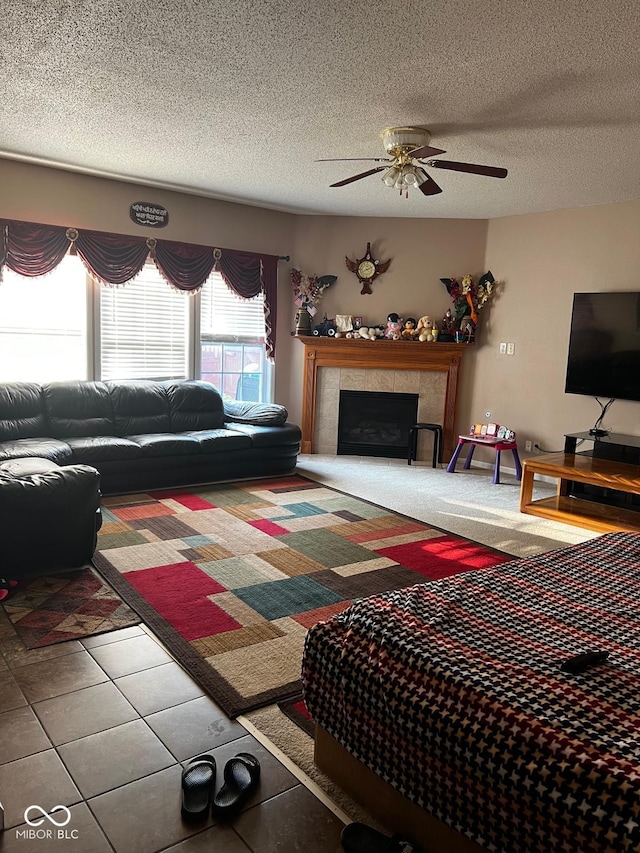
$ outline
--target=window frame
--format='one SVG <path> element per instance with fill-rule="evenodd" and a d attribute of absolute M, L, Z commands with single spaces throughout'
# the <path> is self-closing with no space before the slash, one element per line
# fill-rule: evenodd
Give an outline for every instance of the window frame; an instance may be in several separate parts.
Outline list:
<path fill-rule="evenodd" d="M 102 341 L 101 336 L 100 289 L 105 286 L 94 280 L 87 269 L 83 266 L 78 268 L 84 273 L 86 294 L 86 339 L 85 367 L 88 381 L 102 381 L 101 356 Z M 187 379 L 200 379 L 202 375 L 201 308 L 201 295 L 199 291 L 195 293 L 184 292 L 183 298 L 188 299 L 185 344 L 185 366 Z M 262 343 L 265 353 L 263 361 L 264 369 L 262 382 L 265 402 L 272 402 L 274 398 L 275 384 L 275 371 L 273 362 L 266 357 L 266 344 Z M 255 339 L 240 335 L 213 335 L 212 340 L 217 343 L 256 343 Z M 147 260 L 147 264 L 157 272 L 157 267 Z M 166 288 L 171 286 L 165 281 Z"/>

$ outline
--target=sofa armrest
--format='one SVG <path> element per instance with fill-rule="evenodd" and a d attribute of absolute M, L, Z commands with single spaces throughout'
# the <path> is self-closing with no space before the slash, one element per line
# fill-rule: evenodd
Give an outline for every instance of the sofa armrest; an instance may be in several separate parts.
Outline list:
<path fill-rule="evenodd" d="M 263 426 L 275 426 L 284 425 L 288 417 L 288 411 L 284 406 L 276 404 L 257 403 L 238 401 L 229 401 L 224 403 L 224 412 L 226 421 Z"/>

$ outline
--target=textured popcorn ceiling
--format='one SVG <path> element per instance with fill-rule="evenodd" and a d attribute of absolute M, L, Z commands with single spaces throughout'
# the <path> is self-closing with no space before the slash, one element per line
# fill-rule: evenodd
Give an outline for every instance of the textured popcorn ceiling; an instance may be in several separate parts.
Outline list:
<path fill-rule="evenodd" d="M 640 8 L 637 2 L 580 0 L 386 0 L 313 0 L 144 0 L 2 0 L 0 42 L 0 156 L 19 158 L 295 212 L 341 215 L 483 218 L 625 200 L 640 197 Z M 444 158 L 507 167 L 510 175 L 504 180 L 432 169 L 444 193 L 428 198 L 414 190 L 407 201 L 383 185 L 378 174 L 338 189 L 328 185 L 377 164 L 314 162 L 320 157 L 384 157 L 380 133 L 386 126 L 418 124 L 432 129 L 432 144 L 447 150 Z"/>

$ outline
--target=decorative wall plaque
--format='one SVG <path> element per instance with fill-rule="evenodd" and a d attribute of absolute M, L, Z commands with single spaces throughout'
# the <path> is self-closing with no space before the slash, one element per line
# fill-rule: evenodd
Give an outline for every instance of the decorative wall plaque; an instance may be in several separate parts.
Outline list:
<path fill-rule="evenodd" d="M 169 213 L 164 207 L 154 204 L 146 202 L 134 202 L 130 208 L 130 217 L 135 223 L 143 226 L 157 228 L 164 227 L 168 224 L 169 218 Z"/>

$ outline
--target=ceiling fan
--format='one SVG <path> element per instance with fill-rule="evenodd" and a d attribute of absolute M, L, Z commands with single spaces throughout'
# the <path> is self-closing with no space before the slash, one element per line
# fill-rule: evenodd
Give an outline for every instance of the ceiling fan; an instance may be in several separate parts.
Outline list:
<path fill-rule="evenodd" d="M 507 169 L 489 166 L 431 158 L 447 152 L 429 145 L 431 134 L 427 129 L 419 127 L 395 127 L 385 129 L 381 134 L 388 157 L 360 158 L 327 158 L 315 162 L 367 160 L 384 164 L 332 184 L 331 187 L 340 187 L 382 171 L 386 173 L 381 177 L 385 185 L 394 188 L 407 198 L 409 188 L 415 186 L 425 195 L 433 195 L 443 192 L 441 188 L 426 171 L 424 167 L 445 169 L 499 178 L 504 178 L 508 175 Z"/>

